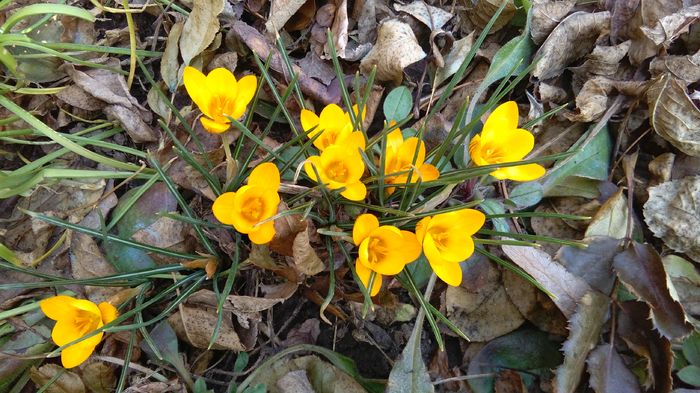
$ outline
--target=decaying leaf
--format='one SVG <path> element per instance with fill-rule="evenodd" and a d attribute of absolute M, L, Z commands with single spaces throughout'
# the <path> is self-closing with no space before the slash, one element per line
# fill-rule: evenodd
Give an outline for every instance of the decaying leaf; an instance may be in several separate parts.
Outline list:
<path fill-rule="evenodd" d="M 399 358 L 394 364 L 390 373 L 387 383 L 386 393 L 403 393 L 407 392 L 416 393 L 433 393 L 435 390 L 422 357 L 421 344 L 421 335 L 423 328 L 423 316 L 422 312 L 417 319 L 411 335 L 403 349 Z"/>
<path fill-rule="evenodd" d="M 91 362 L 82 367 L 82 380 L 89 392 L 94 393 L 108 393 L 113 392 L 117 381 L 117 378 L 115 374 L 115 369 L 104 362 L 97 361 L 95 362 Z"/>
<path fill-rule="evenodd" d="M 444 58 L 444 67 L 437 70 L 435 78 L 435 82 L 438 86 L 440 84 L 456 73 L 474 44 L 474 31 L 468 35 L 454 42 L 450 51 Z"/>
<path fill-rule="evenodd" d="M 618 334 L 634 352 L 645 359 L 647 372 L 644 386 L 648 389 L 653 388 L 654 392 L 667 393 L 671 391 L 672 381 L 671 373 L 673 361 L 673 356 L 669 340 L 660 336 L 658 332 L 654 330 L 653 323 L 648 317 L 650 310 L 646 303 L 634 301 L 620 303 L 620 311 L 618 315 Z"/>
<path fill-rule="evenodd" d="M 650 85 L 647 94 L 647 99 L 649 110 L 650 123 L 658 134 L 680 150 L 689 155 L 700 157 L 700 112 L 686 92 L 685 84 L 669 74 L 663 74 Z"/>
<path fill-rule="evenodd" d="M 169 316 L 168 321 L 175 331 L 178 337 L 193 346 L 197 348 L 207 349 L 215 328 L 217 321 L 217 317 L 214 312 L 209 311 L 199 308 L 182 305 L 178 311 Z M 212 345 L 212 349 L 224 349 L 236 351 L 243 351 L 250 350 L 241 341 L 234 327 L 230 318 L 224 318 L 216 339 Z"/>
<path fill-rule="evenodd" d="M 266 23 L 265 24 L 267 32 L 273 35 L 279 31 L 285 24 L 306 2 L 306 0 L 272 0 L 270 7 L 270 13 Z"/>
<path fill-rule="evenodd" d="M 605 201 L 593 218 L 591 220 L 585 233 L 585 237 L 604 236 L 618 239 L 622 239 L 626 237 L 628 231 L 629 215 L 627 200 L 621 188 Z M 634 221 L 631 222 L 634 226 Z"/>
<path fill-rule="evenodd" d="M 613 266 L 621 282 L 637 296 L 649 304 L 654 325 L 663 336 L 671 339 L 684 337 L 692 332 L 693 327 L 687 320 L 683 309 L 680 303 L 671 297 L 667 284 L 667 278 L 661 258 L 652 245 L 633 242 L 627 249 L 614 258 Z"/>
<path fill-rule="evenodd" d="M 203 51 L 211 44 L 219 30 L 220 24 L 217 16 L 224 10 L 225 0 L 204 0 L 197 3 L 185 21 L 179 43 L 180 51 L 184 65 L 189 65 L 192 59 Z"/>
<path fill-rule="evenodd" d="M 654 44 L 667 47 L 681 34 L 688 31 L 689 26 L 700 17 L 700 5 L 683 8 L 679 11 L 670 15 L 665 16 L 656 22 L 653 27 L 644 26 L 640 27 L 642 31 Z"/>
<path fill-rule="evenodd" d="M 667 255 L 662 258 L 665 269 L 670 278 L 670 283 L 678 296 L 678 300 L 689 315 L 700 315 L 700 275 L 692 263 L 676 255 Z"/>
<path fill-rule="evenodd" d="M 570 321 L 570 333 L 567 341 L 563 344 L 564 360 L 563 364 L 557 368 L 554 385 L 557 392 L 574 392 L 580 382 L 588 353 L 597 343 L 608 313 L 610 298 L 596 291 L 585 294 Z"/>
<path fill-rule="evenodd" d="M 645 204 L 643 212 L 646 223 L 654 235 L 664 240 L 665 244 L 673 250 L 685 253 L 696 261 L 700 261 L 700 228 L 696 219 L 700 216 L 700 206 L 698 202 L 700 198 L 700 175 L 666 182 L 654 187 L 649 187 L 649 198 Z"/>
<path fill-rule="evenodd" d="M 657 77 L 667 73 L 678 79 L 683 81 L 687 84 L 694 83 L 700 80 L 700 49 L 694 55 L 677 56 L 655 57 L 651 62 L 649 67 L 653 77 Z"/>
<path fill-rule="evenodd" d="M 39 387 L 47 386 L 46 393 L 86 393 L 85 387 L 80 377 L 72 371 L 65 370 L 59 365 L 51 363 L 47 363 L 38 368 L 32 367 L 29 374 L 32 381 Z M 54 381 L 50 385 L 49 381 Z"/>
<path fill-rule="evenodd" d="M 544 0 L 534 0 L 532 6 L 532 11 L 531 34 L 533 41 L 537 44 L 541 44 L 547 37 L 561 20 L 571 11 L 577 2 L 574 0 L 564 0 L 560 1 Z"/>
<path fill-rule="evenodd" d="M 322 360 L 314 355 L 310 355 L 291 359 L 283 359 L 272 364 L 266 372 L 257 374 L 250 385 L 265 384 L 268 393 L 292 393 L 282 381 L 294 381 L 302 386 L 311 386 L 311 392 L 332 392 L 355 393 L 366 393 L 365 389 L 349 375 L 338 368 Z M 303 371 L 303 374 L 296 374 L 297 371 Z"/>
<path fill-rule="evenodd" d="M 310 243 L 309 236 L 309 228 L 307 228 L 296 234 L 293 243 L 293 255 L 294 265 L 299 272 L 308 275 L 314 275 L 324 270 L 325 266 L 322 260 L 318 256 Z"/>
<path fill-rule="evenodd" d="M 633 393 L 640 392 L 639 384 L 635 376 L 625 365 L 622 359 L 612 345 L 607 344 L 597 346 L 591 353 L 586 361 L 588 365 L 588 371 L 590 375 L 590 384 L 596 393 Z"/>
<path fill-rule="evenodd" d="M 177 88 L 179 79 L 178 74 L 180 67 L 178 56 L 180 51 L 179 46 L 179 41 L 182 34 L 184 23 L 182 22 L 175 22 L 170 29 L 161 61 L 160 66 L 161 77 L 167 86 L 170 92 L 174 92 Z"/>
<path fill-rule="evenodd" d="M 642 29 L 643 27 L 652 28 L 663 18 L 676 12 L 682 9 L 683 5 L 683 0 L 639 0 L 639 4 L 634 15 L 625 26 L 632 41 L 629 54 L 629 59 L 633 65 L 637 65 L 646 59 L 657 54 L 660 47 L 650 40 Z"/>
<path fill-rule="evenodd" d="M 508 333 L 514 330 L 523 324 L 525 320 L 507 294 L 501 279 L 501 274 L 495 266 L 484 258 L 479 256 L 471 258 L 465 265 L 463 284 L 457 287 L 448 286 L 445 295 L 445 302 L 446 316 L 457 326 L 473 341 L 488 341 Z M 524 282 L 520 285 L 529 285 Z"/>
<path fill-rule="evenodd" d="M 586 282 L 567 271 L 565 267 L 552 260 L 552 257 L 543 251 L 530 247 L 503 245 L 502 248 L 505 253 L 515 264 L 519 266 L 534 278 L 546 289 L 556 297 L 553 300 L 562 312 L 569 318 L 576 312 L 576 308 L 578 303 L 586 293 L 590 292 L 591 288 Z"/>
<path fill-rule="evenodd" d="M 625 41 L 617 45 L 611 46 L 603 46 L 599 45 L 594 48 L 592 53 L 586 56 L 586 61 L 579 67 L 572 68 L 573 71 L 580 75 L 588 75 L 611 76 L 615 75 L 619 67 L 622 60 L 628 53 L 631 43 L 630 41 Z"/>
<path fill-rule="evenodd" d="M 414 34 L 409 25 L 396 19 L 391 19 L 384 22 L 379 26 L 377 42 L 368 54 L 361 61 L 360 67 L 363 72 L 368 74 L 375 65 L 377 68 L 376 79 L 382 81 L 391 81 L 398 85 L 403 78 L 403 69 L 409 65 L 418 61 L 426 57 L 426 54 L 418 43 Z"/>
<path fill-rule="evenodd" d="M 582 248 L 571 246 L 565 246 L 561 247 L 556 256 L 557 260 L 561 261 L 568 271 L 587 282 L 593 288 L 605 294 L 610 294 L 613 288 L 615 279 L 612 267 L 613 259 L 620 250 L 621 242 L 617 239 L 606 236 L 585 237 L 586 248 Z"/>
<path fill-rule="evenodd" d="M 480 28 L 484 28 L 489 22 L 504 1 L 507 1 L 505 7 L 491 28 L 490 32 L 494 32 L 499 30 L 508 24 L 508 23 L 514 16 L 517 9 L 513 0 L 477 0 L 475 3 L 474 8 L 467 13 L 468 17 L 474 24 Z"/>
<path fill-rule="evenodd" d="M 610 18 L 610 12 L 587 13 L 583 12 L 575 12 L 561 21 L 548 37 L 534 56 L 539 59 L 532 72 L 533 76 L 540 79 L 549 79 L 557 76 L 572 62 L 591 52 L 599 35 L 609 26 Z"/>
<path fill-rule="evenodd" d="M 567 325 L 567 320 L 554 303 L 548 296 L 517 274 L 509 270 L 505 269 L 502 271 L 504 287 L 509 298 L 513 303 L 525 319 L 541 330 L 559 336 L 565 336 L 568 334 Z"/>
<path fill-rule="evenodd" d="M 440 30 L 453 16 L 452 14 L 440 8 L 429 5 L 422 0 L 418 0 L 408 4 L 404 5 L 397 3 L 393 7 L 398 11 L 404 12 L 409 14 L 424 24 L 433 31 Z"/>

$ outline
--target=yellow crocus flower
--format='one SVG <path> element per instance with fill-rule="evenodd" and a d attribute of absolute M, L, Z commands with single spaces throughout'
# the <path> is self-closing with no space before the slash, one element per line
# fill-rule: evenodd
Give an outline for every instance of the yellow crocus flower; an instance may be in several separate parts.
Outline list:
<path fill-rule="evenodd" d="M 185 87 L 190 97 L 204 115 L 200 120 L 204 128 L 208 131 L 216 134 L 226 132 L 230 127 L 230 121 L 227 116 L 239 120 L 244 114 L 248 105 L 254 96 L 257 86 L 257 78 L 252 75 L 245 76 L 239 80 L 226 68 L 217 68 L 213 70 L 206 76 L 196 68 L 187 65 L 184 71 L 183 78 Z"/>
<path fill-rule="evenodd" d="M 88 300 L 74 298 L 69 296 L 60 295 L 41 300 L 39 304 L 41 309 L 48 318 L 57 321 L 52 331 L 52 339 L 56 345 L 63 346 L 88 334 L 100 328 L 105 324 L 109 323 L 117 317 L 118 313 L 114 306 L 106 302 L 96 304 Z M 102 339 L 104 333 L 100 332 L 90 337 L 64 348 L 61 353 L 61 362 L 65 368 L 76 367 L 88 359 Z"/>
<path fill-rule="evenodd" d="M 459 263 L 470 257 L 474 250 L 474 243 L 472 237 L 485 223 L 485 214 L 473 209 L 463 209 L 424 218 L 416 224 L 416 232 L 417 238 L 430 265 L 438 277 L 448 284 L 454 286 L 460 285 L 462 281 L 462 271 Z"/>
<path fill-rule="evenodd" d="M 361 131 L 356 131 L 353 126 L 351 119 L 348 113 L 344 111 L 336 104 L 329 104 L 321 112 L 320 117 L 310 110 L 302 109 L 300 119 L 302 127 L 310 139 L 315 137 L 320 134 L 313 143 L 321 152 L 330 146 L 348 144 L 360 146 L 363 151 L 365 148 L 365 141 L 364 136 Z M 354 113 L 357 114 L 358 110 L 357 106 L 353 106 Z"/>
<path fill-rule="evenodd" d="M 388 184 L 403 184 L 407 183 L 409 176 L 409 171 L 414 168 L 413 172 L 411 176 L 410 183 L 415 183 L 419 179 L 423 182 L 437 179 L 440 174 L 437 168 L 431 164 L 425 162 L 426 150 L 425 143 L 416 137 L 411 137 L 404 140 L 401 130 L 397 128 L 387 135 L 387 141 L 385 165 L 384 172 L 386 176 L 385 181 Z M 395 187 L 389 187 L 386 192 L 389 194 L 394 193 Z M 391 174 L 401 173 L 400 174 L 391 176 Z M 414 155 L 416 157 L 414 166 Z"/>
<path fill-rule="evenodd" d="M 364 199 L 367 193 L 366 187 L 360 180 L 365 170 L 365 166 L 359 151 L 362 146 L 356 143 L 349 143 L 345 146 L 337 145 L 332 145 L 322 151 L 321 156 L 312 156 L 307 159 L 304 165 L 305 172 L 311 180 L 325 184 L 329 189 L 334 190 L 344 188 L 340 193 L 343 197 L 353 201 L 359 201 Z"/>
<path fill-rule="evenodd" d="M 377 218 L 371 214 L 361 214 L 355 221 L 352 235 L 354 244 L 359 247 L 358 256 L 356 260 L 356 271 L 365 288 L 369 285 L 370 276 L 373 271 L 377 273 L 369 295 L 373 296 L 378 293 L 381 286 L 382 275 L 394 275 L 399 273 L 405 265 L 412 262 L 420 256 L 421 249 L 415 233 L 400 230 L 394 226 L 385 225 L 381 227 Z"/>
<path fill-rule="evenodd" d="M 251 241 L 256 244 L 265 244 L 271 241 L 275 234 L 274 220 L 264 221 L 276 215 L 280 199 L 278 192 L 280 177 L 279 171 L 273 163 L 265 162 L 254 168 L 249 177 L 247 185 L 241 187 L 235 192 L 227 192 L 220 195 L 215 201 L 212 207 L 213 214 L 221 223 L 233 226 L 239 233 L 248 234 Z"/>
<path fill-rule="evenodd" d="M 534 148 L 534 137 L 529 131 L 518 128 L 518 107 L 514 101 L 509 101 L 498 106 L 488 117 L 480 134 L 473 137 L 469 145 L 469 151 L 472 161 L 478 166 L 501 164 L 521 161 Z M 517 181 L 529 181 L 537 179 L 545 174 L 545 168 L 537 164 L 526 164 L 516 166 L 502 167 L 489 174 L 499 180 L 509 179 Z"/>

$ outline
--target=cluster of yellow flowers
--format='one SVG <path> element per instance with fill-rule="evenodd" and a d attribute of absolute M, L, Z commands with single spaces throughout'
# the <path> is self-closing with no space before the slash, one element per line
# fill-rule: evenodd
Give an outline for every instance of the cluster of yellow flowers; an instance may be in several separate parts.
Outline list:
<path fill-rule="evenodd" d="M 474 251 L 473 235 L 485 224 L 485 215 L 477 210 L 467 208 L 422 218 L 416 225 L 414 233 L 389 225 L 380 225 L 379 219 L 371 214 L 360 214 L 353 225 L 352 240 L 359 251 L 355 264 L 357 275 L 373 297 L 380 291 L 383 275 L 394 275 L 424 254 L 435 274 L 449 285 L 458 286 L 462 281 L 462 271 L 459 263 L 470 257 Z M 332 190 L 340 190 L 340 195 L 353 202 L 366 199 L 367 189 L 362 179 L 366 169 L 362 154 L 366 147 L 365 134 L 354 127 L 350 114 L 332 104 L 325 107 L 319 116 L 305 108 L 300 115 L 301 126 L 320 153 L 305 160 L 304 169 L 310 179 Z M 212 205 L 213 215 L 221 222 L 248 236 L 254 244 L 266 244 L 275 237 L 274 217 L 278 212 L 280 175 L 276 164 L 267 162 L 254 167 L 246 184 L 236 191 L 221 194 Z M 221 133 L 231 128 L 231 119 L 241 119 L 257 90 L 257 78 L 250 75 L 237 80 L 231 72 L 223 68 L 214 69 L 207 75 L 192 67 L 186 67 L 183 76 L 185 88 L 202 113 L 201 124 L 208 132 Z M 534 147 L 534 137 L 530 132 L 518 128 L 518 107 L 511 101 L 498 106 L 487 119 L 481 133 L 472 138 L 469 148 L 472 163 L 479 166 L 520 162 Z M 41 309 L 48 317 L 57 321 L 52 332 L 52 340 L 61 347 L 87 335 L 115 319 L 118 313 L 113 305 L 104 302 L 99 304 L 66 296 L 56 296 L 40 302 Z M 384 176 L 387 195 L 406 184 L 439 179 L 440 173 L 434 165 L 425 162 L 426 144 L 417 137 L 405 138 L 397 127 L 387 135 L 384 162 Z M 62 364 L 68 368 L 77 366 L 87 359 L 99 343 L 103 334 L 99 333 L 62 349 Z M 491 174 L 494 178 L 526 181 L 537 179 L 545 173 L 545 169 L 536 163 L 497 168 Z M 352 107 L 359 124 L 364 120 L 364 113 L 360 114 L 357 107 Z M 376 278 L 370 283 L 373 272 Z"/>

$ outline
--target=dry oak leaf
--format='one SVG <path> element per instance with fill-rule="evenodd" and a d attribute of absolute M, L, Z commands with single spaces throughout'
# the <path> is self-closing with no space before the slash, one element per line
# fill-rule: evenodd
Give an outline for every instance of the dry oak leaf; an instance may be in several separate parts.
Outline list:
<path fill-rule="evenodd" d="M 650 123 L 658 134 L 684 153 L 693 156 L 700 157 L 700 111 L 686 92 L 686 88 L 684 83 L 668 74 L 664 74 L 652 83 L 647 93 L 647 100 L 649 108 Z"/>
<path fill-rule="evenodd" d="M 661 238 L 667 246 L 676 251 L 685 253 L 694 260 L 700 262 L 700 228 L 697 223 L 700 212 L 700 175 L 662 183 L 657 186 L 648 188 L 649 198 L 645 204 L 643 212 L 645 221 L 655 236 Z"/>
<path fill-rule="evenodd" d="M 396 19 L 390 19 L 381 24 L 378 31 L 378 36 L 376 44 L 366 56 L 361 61 L 360 67 L 363 72 L 368 74 L 371 70 L 373 66 L 377 66 L 376 78 L 380 81 L 391 81 L 398 85 L 402 80 L 403 76 L 403 69 L 409 65 L 425 58 L 426 54 L 422 49 L 409 25 Z"/>
<path fill-rule="evenodd" d="M 606 11 L 597 13 L 575 12 L 564 19 L 552 32 L 542 45 L 534 57 L 539 59 L 532 72 L 533 76 L 539 79 L 548 79 L 558 76 L 572 62 L 591 52 L 595 46 L 596 41 L 602 32 L 609 27 L 610 19 L 610 13 Z"/>

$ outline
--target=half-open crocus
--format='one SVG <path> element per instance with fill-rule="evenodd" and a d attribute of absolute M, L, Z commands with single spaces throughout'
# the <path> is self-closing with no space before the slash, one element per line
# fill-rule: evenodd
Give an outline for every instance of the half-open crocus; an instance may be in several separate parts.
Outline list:
<path fill-rule="evenodd" d="M 416 234 L 427 260 L 438 277 L 448 284 L 454 286 L 460 285 L 462 281 L 462 271 L 459 263 L 470 257 L 474 250 L 474 243 L 472 237 L 485 223 L 485 214 L 473 209 L 463 209 L 424 218 L 416 224 Z"/>
<path fill-rule="evenodd" d="M 402 184 L 409 183 L 409 174 L 412 167 L 413 171 L 410 177 L 410 183 L 416 183 L 419 179 L 423 182 L 437 179 L 439 176 L 439 172 L 437 168 L 431 164 L 424 162 L 426 153 L 425 143 L 416 137 L 411 137 L 404 140 L 401 130 L 397 128 L 387 135 L 387 140 L 385 166 L 384 172 L 386 176 L 384 181 L 388 184 Z M 395 189 L 394 187 L 387 187 L 387 194 L 393 193 Z"/>
<path fill-rule="evenodd" d="M 302 127 L 310 139 L 316 137 L 313 143 L 321 152 L 330 146 L 350 144 L 358 146 L 363 150 L 365 149 L 365 141 L 363 133 L 354 129 L 349 113 L 345 112 L 336 104 L 329 104 L 321 112 L 320 117 L 310 110 L 302 109 L 300 117 Z M 353 106 L 354 114 L 358 113 L 357 106 Z"/>
<path fill-rule="evenodd" d="M 356 271 L 364 286 L 368 287 L 372 271 L 377 273 L 369 295 L 373 296 L 378 293 L 381 286 L 382 275 L 394 275 L 399 273 L 405 265 L 414 261 L 420 256 L 420 245 L 416 237 L 412 232 L 400 230 L 394 226 L 380 226 L 377 218 L 371 214 L 363 214 L 357 217 L 353 227 L 353 243 L 359 247 L 358 256 L 356 260 Z"/>
<path fill-rule="evenodd" d="M 518 128 L 518 107 L 514 101 L 509 101 L 498 106 L 488 117 L 480 134 L 473 137 L 469 146 L 469 151 L 472 161 L 478 166 L 503 164 L 521 161 L 534 148 L 534 137 L 529 131 Z M 537 164 L 525 164 L 521 165 L 502 167 L 490 173 L 493 177 L 500 180 L 509 179 L 517 181 L 529 181 L 534 180 L 544 175 L 545 168 Z"/>
<path fill-rule="evenodd" d="M 267 162 L 255 167 L 249 177 L 247 185 L 241 187 L 235 192 L 227 192 L 220 195 L 215 201 L 212 207 L 213 214 L 221 223 L 232 226 L 240 233 L 248 234 L 251 241 L 256 244 L 265 244 L 271 241 L 275 234 L 274 221 L 269 219 L 276 214 L 280 200 L 278 190 L 280 183 L 280 176 L 279 171 L 273 163 Z"/>
<path fill-rule="evenodd" d="M 52 339 L 56 345 L 62 346 L 83 337 L 115 319 L 118 315 L 116 308 L 108 302 L 96 304 L 88 300 L 74 298 L 69 296 L 61 295 L 45 299 L 39 302 L 40 308 L 48 318 L 57 321 L 52 331 Z M 61 351 L 61 362 L 65 368 L 76 367 L 88 359 L 102 339 L 104 333 L 100 332 L 65 348 Z"/>
<path fill-rule="evenodd" d="M 330 190 L 343 189 L 340 194 L 349 200 L 356 201 L 364 200 L 367 192 L 366 187 L 360 180 L 365 170 L 365 166 L 359 151 L 361 147 L 359 144 L 348 143 L 344 146 L 338 145 L 332 145 L 322 151 L 321 156 L 312 156 L 307 159 L 304 165 L 305 172 L 311 180 L 325 184 Z"/>
<path fill-rule="evenodd" d="M 243 116 L 248 105 L 254 96 L 257 86 L 257 78 L 252 75 L 245 76 L 239 80 L 226 68 L 217 68 L 213 70 L 206 76 L 196 68 L 187 65 L 184 71 L 183 78 L 185 87 L 192 100 L 199 108 L 204 116 L 199 119 L 206 130 L 213 133 L 222 133 L 230 129 L 230 121 L 227 116 L 237 120 Z"/>

